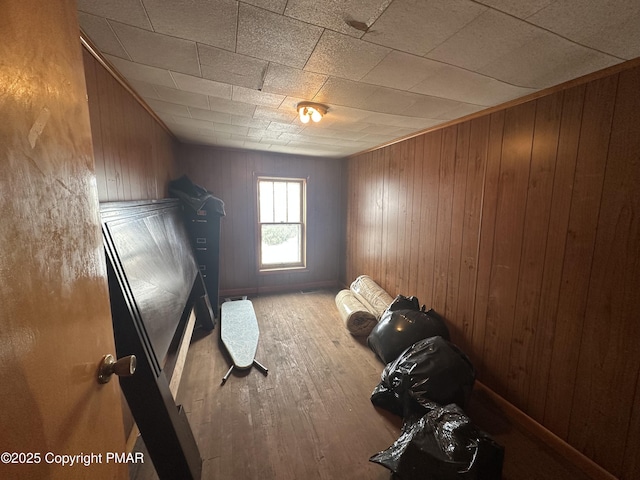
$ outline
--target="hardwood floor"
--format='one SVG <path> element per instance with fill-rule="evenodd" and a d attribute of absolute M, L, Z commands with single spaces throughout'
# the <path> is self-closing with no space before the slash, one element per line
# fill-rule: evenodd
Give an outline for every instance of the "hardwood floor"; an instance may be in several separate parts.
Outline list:
<path fill-rule="evenodd" d="M 202 337 L 196 332 L 187 359 L 177 400 L 186 410 L 203 459 L 203 479 L 236 480 L 366 479 L 388 480 L 391 474 L 385 468 L 368 461 L 369 457 L 391 445 L 399 437 L 401 420 L 386 411 L 374 408 L 369 399 L 372 390 L 378 384 L 383 367 L 364 343 L 351 336 L 345 329 L 334 304 L 335 290 L 251 297 L 257 316 L 261 335 L 256 358 L 270 369 L 267 377 L 255 368 L 233 373 L 223 387 L 220 383 L 230 364 L 219 341 L 219 327 L 211 334 Z M 474 394 L 468 411 L 472 420 L 507 448 L 503 479 L 565 479 L 579 480 L 589 478 L 567 465 L 563 459 L 507 421 L 486 397 Z M 149 461 L 140 469 L 132 472 L 132 478 L 142 480 L 156 477 L 147 455 Z"/>

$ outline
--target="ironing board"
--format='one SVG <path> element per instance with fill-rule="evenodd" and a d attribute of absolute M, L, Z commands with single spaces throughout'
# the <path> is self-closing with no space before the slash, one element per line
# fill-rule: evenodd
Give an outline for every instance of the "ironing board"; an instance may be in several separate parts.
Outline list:
<path fill-rule="evenodd" d="M 263 374 L 267 375 L 268 369 L 255 359 L 259 336 L 259 330 L 256 315 L 251 301 L 244 298 L 242 300 L 226 301 L 221 305 L 221 339 L 231 357 L 233 363 L 221 381 L 223 386 L 234 368 L 247 369 L 255 365 L 261 370 Z"/>

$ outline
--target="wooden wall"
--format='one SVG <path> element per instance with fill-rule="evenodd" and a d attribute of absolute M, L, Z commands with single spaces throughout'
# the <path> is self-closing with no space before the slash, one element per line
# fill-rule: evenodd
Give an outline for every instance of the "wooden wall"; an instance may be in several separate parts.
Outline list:
<path fill-rule="evenodd" d="M 102 65 L 85 49 L 83 49 L 84 67 L 88 94 L 96 173 L 100 202 L 164 198 L 168 196 L 167 182 L 174 177 L 174 139 Z"/>
<path fill-rule="evenodd" d="M 341 162 L 337 160 L 272 154 L 259 152 L 247 152 L 182 145 L 179 151 L 178 174 L 186 174 L 192 181 L 205 188 L 225 202 L 226 215 L 222 220 L 220 289 L 222 294 L 231 295 L 291 289 L 314 288 L 338 284 L 340 270 L 341 221 L 342 204 L 340 194 Z M 307 270 L 258 274 L 257 269 L 255 199 L 255 174 L 307 178 Z"/>
<path fill-rule="evenodd" d="M 429 133 L 348 160 L 345 283 L 366 272 L 392 294 L 417 295 L 421 302 L 444 314 L 451 324 L 453 340 L 470 355 L 478 370 L 480 380 L 614 475 L 627 480 L 640 478 L 640 267 L 640 67 L 635 67 Z"/>

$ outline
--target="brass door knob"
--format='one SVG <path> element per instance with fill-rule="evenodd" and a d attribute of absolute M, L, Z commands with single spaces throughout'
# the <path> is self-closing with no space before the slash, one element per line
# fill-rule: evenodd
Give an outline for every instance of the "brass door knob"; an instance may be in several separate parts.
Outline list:
<path fill-rule="evenodd" d="M 108 354 L 103 357 L 98 370 L 98 382 L 104 384 L 110 381 L 111 377 L 114 373 L 119 376 L 132 376 L 136 369 L 136 359 L 135 355 L 131 355 L 121 358 L 116 361 L 111 354 Z"/>

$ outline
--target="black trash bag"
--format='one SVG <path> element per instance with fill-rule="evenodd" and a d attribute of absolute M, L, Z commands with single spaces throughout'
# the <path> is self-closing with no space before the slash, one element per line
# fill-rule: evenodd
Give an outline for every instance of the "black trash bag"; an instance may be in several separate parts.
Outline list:
<path fill-rule="evenodd" d="M 397 359 L 386 366 L 381 376 L 381 381 L 371 394 L 371 401 L 374 405 L 406 418 L 410 413 L 424 414 L 429 405 L 434 402 L 441 405 L 456 404 L 464 408 L 469 400 L 475 380 L 475 370 L 470 360 L 458 347 L 441 337 L 437 336 L 418 341 L 402 353 Z"/>
<path fill-rule="evenodd" d="M 215 197 L 204 188 L 194 183 L 185 175 L 175 180 L 170 181 L 168 187 L 170 194 L 178 198 L 195 211 L 201 210 L 206 203 L 221 216 L 225 216 L 224 203 L 221 199 Z"/>
<path fill-rule="evenodd" d="M 419 301 L 416 296 L 407 297 L 399 293 L 386 310 L 388 311 L 407 310 L 411 310 L 420 311 Z"/>
<path fill-rule="evenodd" d="M 392 303 L 382 315 L 379 322 L 373 328 L 367 339 L 368 346 L 378 357 L 382 362 L 386 364 L 394 360 L 406 349 L 419 340 L 435 336 L 440 336 L 447 340 L 450 339 L 449 331 L 443 318 L 433 310 L 425 311 L 425 307 L 420 308 L 419 303 L 416 297 L 405 297 L 399 294 Z"/>
<path fill-rule="evenodd" d="M 431 404 L 427 413 L 423 417 L 412 416 L 404 422 L 400 437 L 388 449 L 371 456 L 370 461 L 381 465 L 389 469 L 401 480 L 501 480 L 504 453 L 504 448 L 493 440 L 490 436 L 472 424 L 469 419 L 457 405 L 440 406 L 436 404 Z"/>

